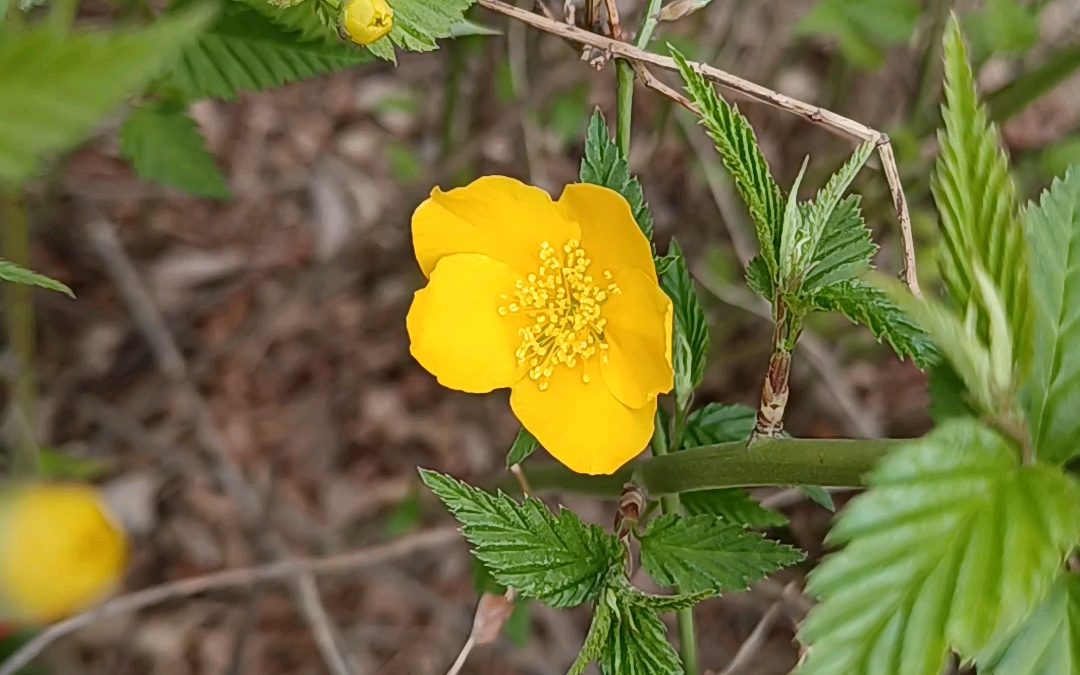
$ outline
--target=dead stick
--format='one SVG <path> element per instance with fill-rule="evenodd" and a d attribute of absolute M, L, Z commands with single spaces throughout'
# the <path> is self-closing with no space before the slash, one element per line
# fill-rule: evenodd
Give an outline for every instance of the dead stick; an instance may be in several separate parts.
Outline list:
<path fill-rule="evenodd" d="M 457 527 L 447 526 L 400 538 L 389 543 L 325 558 L 294 558 L 261 566 L 233 569 L 167 583 L 118 597 L 90 610 L 49 626 L 19 649 L 0 666 L 0 675 L 12 675 L 27 665 L 50 644 L 75 631 L 106 619 L 131 613 L 160 603 L 217 590 L 246 586 L 261 582 L 295 578 L 299 576 L 338 573 L 381 564 L 421 551 L 444 546 L 461 541 Z"/>
<path fill-rule="evenodd" d="M 737 93 L 779 108 L 834 131 L 860 140 L 873 142 L 877 146 L 897 214 L 905 251 L 902 277 L 913 294 L 920 295 L 915 266 L 914 247 L 908 210 L 894 156 L 888 136 L 861 123 L 833 112 L 792 98 L 709 65 L 690 61 L 690 67 L 705 78 Z M 498 0 L 476 0 L 479 5 L 527 24 L 539 30 L 608 52 L 628 61 L 651 65 L 671 71 L 679 71 L 674 59 L 637 48 L 630 44 L 558 22 Z"/>

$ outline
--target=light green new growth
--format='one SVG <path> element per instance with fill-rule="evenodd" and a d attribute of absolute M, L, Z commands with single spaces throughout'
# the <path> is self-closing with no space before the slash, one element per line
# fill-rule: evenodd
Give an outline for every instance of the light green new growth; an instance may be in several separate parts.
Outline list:
<path fill-rule="evenodd" d="M 0 281 L 5 282 L 31 286 L 35 286 L 61 292 L 73 298 L 75 293 L 65 284 L 6 260 L 0 259 Z"/>
<path fill-rule="evenodd" d="M 638 179 L 630 174 L 628 162 L 609 134 L 605 119 L 601 112 L 597 108 L 590 119 L 586 136 L 584 152 L 579 171 L 580 182 L 603 186 L 615 190 L 627 200 L 638 226 L 651 242 L 653 234 L 653 223 Z"/>
<path fill-rule="evenodd" d="M 987 657 L 976 658 L 981 675 L 1075 675 L 1080 672 L 1080 576 L 1074 573 L 1066 573 L 1052 588 L 1042 603 L 1027 619 L 1013 636 Z"/>

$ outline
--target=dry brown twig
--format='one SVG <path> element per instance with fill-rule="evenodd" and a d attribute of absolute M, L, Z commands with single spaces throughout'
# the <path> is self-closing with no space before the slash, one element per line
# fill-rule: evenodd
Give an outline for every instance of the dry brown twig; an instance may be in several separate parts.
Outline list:
<path fill-rule="evenodd" d="M 901 277 L 914 295 L 921 296 L 915 265 L 915 254 L 909 214 L 894 156 L 888 136 L 859 122 L 830 111 L 792 98 L 709 65 L 690 61 L 690 67 L 705 78 L 731 91 L 791 113 L 843 135 L 874 143 L 878 151 L 896 210 L 904 249 L 904 262 Z M 549 19 L 498 0 L 477 0 L 477 4 L 543 31 L 583 45 L 587 45 L 639 65 L 643 68 L 646 64 L 670 71 L 679 70 L 674 59 L 637 48 L 630 44 Z M 671 88 L 657 89 L 653 78 L 653 82 L 646 84 L 671 97 Z"/>
<path fill-rule="evenodd" d="M 0 675 L 12 675 L 27 665 L 50 644 L 75 631 L 106 619 L 127 614 L 171 600 L 185 598 L 212 591 L 248 586 L 256 583 L 291 579 L 304 575 L 318 575 L 344 572 L 386 563 L 417 552 L 461 542 L 457 527 L 447 526 L 403 537 L 389 543 L 334 556 L 319 558 L 294 558 L 260 566 L 228 570 L 168 583 L 120 596 L 85 612 L 51 625 L 19 649 L 0 666 Z"/>

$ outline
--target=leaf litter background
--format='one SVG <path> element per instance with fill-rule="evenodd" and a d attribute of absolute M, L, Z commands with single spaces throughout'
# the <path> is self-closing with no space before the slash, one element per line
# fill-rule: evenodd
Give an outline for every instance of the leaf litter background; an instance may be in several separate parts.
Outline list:
<path fill-rule="evenodd" d="M 233 502 L 221 492 L 175 387 L 156 367 L 150 344 L 132 319 L 86 231 L 98 217 L 111 223 L 161 311 L 233 460 L 262 494 L 272 494 L 263 529 L 279 534 L 295 554 L 330 554 L 449 522 L 449 516 L 418 486 L 417 465 L 480 482 L 498 477 L 517 428 L 502 393 L 479 397 L 444 390 L 409 357 L 404 320 L 412 292 L 423 283 L 410 250 L 408 216 L 433 183 L 490 173 L 518 176 L 555 192 L 576 179 L 587 115 L 597 104 L 614 120 L 614 72 L 594 72 L 559 40 L 527 32 L 529 93 L 515 103 L 506 73 L 506 40 L 499 36 L 447 43 L 435 54 L 399 54 L 399 68 L 377 63 L 225 103 L 199 102 L 192 111 L 233 191 L 231 202 L 199 201 L 137 180 L 120 156 L 114 124 L 63 163 L 61 172 L 36 186 L 31 266 L 72 286 L 79 300 L 35 291 L 39 315 L 39 436 L 69 457 L 104 460 L 94 471 L 137 540 L 126 589 L 264 561 L 258 537 L 246 530 Z M 676 234 L 700 283 L 711 326 L 712 358 L 696 401 L 755 404 L 768 356 L 770 326 L 760 318 L 738 270 L 752 233 L 702 130 L 671 113 L 654 93 L 638 90 L 632 162 L 652 209 L 659 251 Z M 208 595 L 95 625 L 50 648 L 46 664 L 54 673 L 162 674 L 325 673 L 310 632 L 283 586 Z M 832 41 L 796 36 L 796 24 L 811 2 L 716 0 L 706 9 L 663 30 L 686 52 L 782 92 L 885 129 L 913 115 L 922 53 L 903 47 L 889 49 L 882 68 L 869 74 L 846 65 Z M 461 542 L 381 566 L 319 580 L 322 595 L 360 674 L 443 674 L 469 633 L 476 600 L 470 558 Z M 801 436 L 920 435 L 930 427 L 924 376 L 841 318 L 814 322 L 797 352 L 787 429 Z M 721 674 L 764 615 L 771 617 L 759 643 L 735 673 L 788 673 L 798 656 L 792 630 L 810 602 L 797 592 L 805 569 L 791 569 L 742 593 L 708 601 L 697 607 L 702 662 Z M 506 637 L 475 651 L 463 672 L 560 675 L 573 660 L 589 625 L 587 611 L 553 611 L 533 603 L 521 647 Z M 813 156 L 805 188 L 814 190 L 855 145 L 770 108 L 741 102 L 782 185 L 789 186 L 806 152 Z M 1080 81 L 1074 76 L 1008 122 L 1003 134 L 1023 171 L 1080 124 Z M 790 526 L 771 533 L 819 558 L 830 515 L 792 491 L 762 490 L 755 493 L 790 516 Z M 881 174 L 866 169 L 855 185 L 882 250 L 877 264 L 898 270 L 899 247 Z M 929 250 L 934 225 L 924 186 L 934 142 L 919 139 L 910 154 L 913 214 L 923 249 L 919 266 L 924 288 L 936 281 Z M 1077 38 L 1080 3 L 1061 0 L 1045 9 L 1034 53 Z M 559 497 L 588 521 L 609 525 L 614 506 L 583 497 Z M 989 90 L 1009 80 L 1017 61 L 999 58 L 983 65 L 979 82 Z M 1027 196 L 1046 179 L 1029 169 L 1022 182 Z M 82 8 L 88 18 L 109 13 L 106 5 L 90 0 Z M 637 16 L 640 1 L 619 2 L 624 16 Z"/>

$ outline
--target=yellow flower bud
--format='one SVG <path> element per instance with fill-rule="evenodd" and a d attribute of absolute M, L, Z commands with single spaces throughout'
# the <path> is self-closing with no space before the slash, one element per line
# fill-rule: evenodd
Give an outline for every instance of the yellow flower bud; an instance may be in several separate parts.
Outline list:
<path fill-rule="evenodd" d="M 120 579 L 128 558 L 128 540 L 98 492 L 93 487 L 75 484 L 25 484 L 9 487 L 0 494 L 0 609 L 7 618 L 20 623 L 41 624 L 54 621 L 87 608 L 112 591 Z"/>
<path fill-rule="evenodd" d="M 389 33 L 393 24 L 393 11 L 385 0 L 351 0 L 346 4 L 343 22 L 345 30 L 353 42 L 363 45 L 371 44 Z"/>

